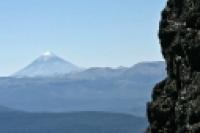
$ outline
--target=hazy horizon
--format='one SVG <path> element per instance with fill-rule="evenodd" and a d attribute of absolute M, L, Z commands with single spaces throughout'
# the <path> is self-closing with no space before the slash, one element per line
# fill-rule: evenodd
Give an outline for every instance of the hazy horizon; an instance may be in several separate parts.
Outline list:
<path fill-rule="evenodd" d="M 163 60 L 160 50 L 159 41 L 157 35 L 159 25 L 160 13 L 164 6 L 165 1 L 158 0 L 154 2 L 144 0 L 136 1 L 126 0 L 122 2 L 119 0 L 104 0 L 98 1 L 90 0 L 84 1 L 78 0 L 72 1 L 56 0 L 45 0 L 41 1 L 37 0 L 32 0 L 28 1 L 22 0 L 17 1 L 11 0 L 0 2 L 0 50 L 1 54 L 0 59 L 0 76 L 7 76 L 26 66 L 43 53 L 47 51 L 52 51 L 57 55 L 72 63 L 82 67 L 106 67 L 131 66 L 142 61 L 158 61 Z"/>

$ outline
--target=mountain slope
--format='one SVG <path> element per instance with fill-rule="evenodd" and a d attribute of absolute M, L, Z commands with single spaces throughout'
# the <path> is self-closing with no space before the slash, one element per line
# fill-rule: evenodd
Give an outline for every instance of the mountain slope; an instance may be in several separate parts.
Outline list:
<path fill-rule="evenodd" d="M 166 72 L 166 65 L 164 61 L 154 61 L 150 62 L 141 62 L 126 70 L 123 74 L 123 78 L 130 79 L 132 79 L 134 81 L 143 82 L 141 83 L 148 82 L 154 80 L 159 80 L 166 76 L 167 75 Z"/>
<path fill-rule="evenodd" d="M 23 69 L 19 71 L 12 76 L 17 77 L 45 77 L 52 76 L 61 75 L 73 72 L 80 71 L 80 68 L 71 63 L 66 61 L 61 58 L 50 52 L 47 52 L 45 53 L 34 61 L 29 65 Z"/>

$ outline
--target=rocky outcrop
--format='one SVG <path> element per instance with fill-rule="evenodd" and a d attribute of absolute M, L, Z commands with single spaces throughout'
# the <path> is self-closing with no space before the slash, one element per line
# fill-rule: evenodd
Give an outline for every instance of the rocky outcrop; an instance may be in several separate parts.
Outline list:
<path fill-rule="evenodd" d="M 164 80 L 156 85 L 153 91 L 152 98 L 152 102 L 148 103 L 147 112 L 150 125 L 147 132 L 150 133 L 200 133 L 200 0 L 168 0 L 167 4 L 165 8 L 162 13 L 162 18 L 160 23 L 160 27 L 159 36 L 163 55 L 166 61 L 168 77 Z"/>

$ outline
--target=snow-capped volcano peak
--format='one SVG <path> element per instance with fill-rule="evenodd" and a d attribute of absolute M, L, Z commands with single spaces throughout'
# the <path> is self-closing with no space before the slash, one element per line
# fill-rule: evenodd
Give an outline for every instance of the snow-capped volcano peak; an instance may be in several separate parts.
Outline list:
<path fill-rule="evenodd" d="M 77 66 L 59 57 L 53 53 L 48 51 L 44 53 L 41 56 L 35 60 L 30 64 L 23 69 L 14 74 L 13 76 L 20 77 L 45 77 L 58 75 L 62 75 L 73 72 L 80 71 L 80 68 Z"/>
<path fill-rule="evenodd" d="M 46 57 L 46 56 L 50 57 L 48 56 L 54 56 L 54 53 L 50 51 L 48 51 L 42 54 L 42 56 Z"/>
<path fill-rule="evenodd" d="M 53 52 L 48 51 L 44 53 L 38 58 L 41 60 L 45 61 L 49 60 L 53 58 L 57 58 L 55 57 L 60 58 L 56 56 Z"/>

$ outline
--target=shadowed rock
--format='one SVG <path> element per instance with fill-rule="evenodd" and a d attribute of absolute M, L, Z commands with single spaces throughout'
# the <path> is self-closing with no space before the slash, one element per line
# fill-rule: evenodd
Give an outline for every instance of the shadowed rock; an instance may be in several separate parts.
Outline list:
<path fill-rule="evenodd" d="M 153 91 L 152 98 L 152 102 L 148 103 L 147 111 L 148 117 L 150 124 L 147 132 L 150 133 L 200 133 L 200 0 L 168 0 L 167 4 L 165 8 L 162 13 L 162 16 L 160 24 L 159 36 L 163 55 L 166 61 L 168 77 L 164 80 L 156 85 Z"/>

